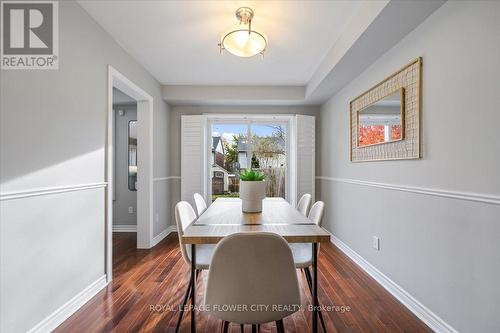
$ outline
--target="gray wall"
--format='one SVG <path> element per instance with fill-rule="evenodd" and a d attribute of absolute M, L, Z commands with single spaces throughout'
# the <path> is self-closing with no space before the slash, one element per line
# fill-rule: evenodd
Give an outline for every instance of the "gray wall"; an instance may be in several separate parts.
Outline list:
<path fill-rule="evenodd" d="M 461 192 L 500 195 L 500 141 L 497 136 L 500 122 L 500 33 L 500 2 L 449 1 L 358 77 L 321 107 L 321 144 L 318 150 L 321 176 L 335 178 L 317 180 L 318 194 L 326 203 L 327 211 L 324 225 L 336 236 L 448 323 L 461 332 L 500 332 L 500 287 L 498 280 L 500 273 L 500 242 L 499 205 L 363 186 L 341 182 L 342 178 Z M 423 85 L 422 124 L 423 158 L 419 160 L 349 163 L 349 101 L 418 56 L 423 56 Z M 372 250 L 372 235 L 380 236 L 381 251 Z"/>
<path fill-rule="evenodd" d="M 114 169 L 115 167 L 114 182 L 113 215 L 113 224 L 118 225 L 137 225 L 137 191 L 130 191 L 128 185 L 128 134 L 129 122 L 133 120 L 137 120 L 137 105 L 127 106 L 114 105 L 115 115 L 115 160 Z M 128 213 L 128 207 L 134 207 L 134 213 Z M 118 110 L 122 110 L 125 112 L 123 116 L 118 115 Z"/>
<path fill-rule="evenodd" d="M 168 133 L 168 108 L 161 96 L 160 85 L 146 70 L 139 65 L 74 1 L 60 1 L 59 5 L 60 61 L 58 70 L 24 70 L 2 71 L 0 76 L 0 174 L 2 195 L 9 192 L 16 193 L 34 189 L 76 186 L 105 182 L 105 145 L 107 106 L 107 66 L 110 64 L 154 97 L 154 177 L 161 177 L 169 174 L 167 162 L 169 140 Z M 0 201 L 0 332 L 20 332 L 27 331 L 102 276 L 104 272 L 104 232 L 105 220 L 104 201 L 105 187 L 53 194 L 46 194 Z M 168 225 L 168 184 L 160 181 L 154 185 L 155 212 L 159 213 L 154 229 L 156 235 Z"/>

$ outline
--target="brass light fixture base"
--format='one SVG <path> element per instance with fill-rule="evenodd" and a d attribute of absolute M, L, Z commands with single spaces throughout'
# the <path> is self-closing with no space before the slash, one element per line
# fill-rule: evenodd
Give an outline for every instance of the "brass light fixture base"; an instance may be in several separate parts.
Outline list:
<path fill-rule="evenodd" d="M 241 7 L 237 9 L 235 13 L 236 18 L 243 24 L 250 24 L 254 16 L 254 13 L 252 9 L 248 7 Z"/>

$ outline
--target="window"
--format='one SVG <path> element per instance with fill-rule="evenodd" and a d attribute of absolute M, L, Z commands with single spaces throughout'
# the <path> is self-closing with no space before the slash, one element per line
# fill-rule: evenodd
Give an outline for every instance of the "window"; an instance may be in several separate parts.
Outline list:
<path fill-rule="evenodd" d="M 211 122 L 211 157 L 210 188 L 213 200 L 219 197 L 239 197 L 239 172 L 245 169 L 253 169 L 263 172 L 266 176 L 266 196 L 287 198 L 286 187 L 288 176 L 287 164 L 288 158 L 288 122 L 256 119 L 251 121 L 247 120 L 234 121 L 215 120 Z"/>
<path fill-rule="evenodd" d="M 306 115 L 266 115 L 206 114 L 204 115 L 181 115 L 181 199 L 193 203 L 193 193 L 200 193 L 208 201 L 219 196 L 239 197 L 239 170 L 251 167 L 265 171 L 268 181 L 267 196 L 283 197 L 293 205 L 305 193 L 315 195 L 315 117 Z"/>

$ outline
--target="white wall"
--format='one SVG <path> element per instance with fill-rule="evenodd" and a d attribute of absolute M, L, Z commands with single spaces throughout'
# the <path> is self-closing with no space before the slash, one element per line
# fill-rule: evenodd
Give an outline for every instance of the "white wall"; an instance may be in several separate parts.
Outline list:
<path fill-rule="evenodd" d="M 30 70 L 2 71 L 0 77 L 0 174 L 2 199 L 0 205 L 0 295 L 0 332 L 20 332 L 29 330 L 81 291 L 103 276 L 105 267 L 104 244 L 105 144 L 107 108 L 107 64 L 111 65 L 154 97 L 154 178 L 168 175 L 168 108 L 162 98 L 160 85 L 147 71 L 136 63 L 79 5 L 72 1 L 60 1 L 59 5 L 60 61 L 59 70 Z M 155 236 L 168 226 L 168 184 L 158 180 L 154 186 L 154 209 L 159 215 L 154 227 Z M 54 193 L 69 185 L 71 192 Z"/>
<path fill-rule="evenodd" d="M 474 1 L 449 1 L 358 77 L 321 107 L 321 131 L 318 161 L 320 165 L 319 175 L 329 178 L 317 179 L 318 194 L 326 203 L 327 211 L 324 225 L 336 236 L 459 332 L 500 332 L 500 287 L 498 280 L 500 273 L 500 208 L 498 199 L 500 195 L 500 141 L 498 137 L 500 94 L 500 2 Z M 418 56 L 423 56 L 423 83 L 422 126 L 423 158 L 419 160 L 354 163 L 349 162 L 349 101 Z M 347 183 L 345 179 L 362 180 L 397 185 L 423 187 L 440 190 L 464 192 L 466 197 L 472 193 L 482 193 L 497 197 L 496 204 L 477 202 Z M 372 250 L 372 235 L 380 236 L 381 251 Z"/>
<path fill-rule="evenodd" d="M 115 140 L 114 185 L 113 210 L 113 225 L 137 225 L 137 191 L 133 191 L 129 190 L 128 155 L 129 122 L 133 120 L 137 120 L 137 105 L 125 106 L 114 105 L 115 117 Z M 134 212 L 129 214 L 128 207 L 133 207 Z M 118 112 L 120 110 L 125 111 L 121 117 Z"/>

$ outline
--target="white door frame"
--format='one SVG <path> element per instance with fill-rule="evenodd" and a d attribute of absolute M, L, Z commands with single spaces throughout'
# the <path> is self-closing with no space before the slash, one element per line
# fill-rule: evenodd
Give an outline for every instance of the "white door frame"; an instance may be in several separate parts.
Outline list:
<path fill-rule="evenodd" d="M 153 97 L 139 87 L 110 65 L 108 65 L 108 100 L 107 123 L 106 162 L 106 176 L 107 186 L 105 204 L 106 202 L 105 255 L 106 261 L 105 270 L 108 283 L 112 278 L 112 234 L 113 212 L 113 191 L 114 185 L 113 181 L 114 155 L 114 130 L 113 87 L 117 88 L 137 101 L 138 139 L 138 169 L 137 180 L 138 184 L 137 195 L 137 248 L 151 248 L 153 236 L 153 118 Z"/>

